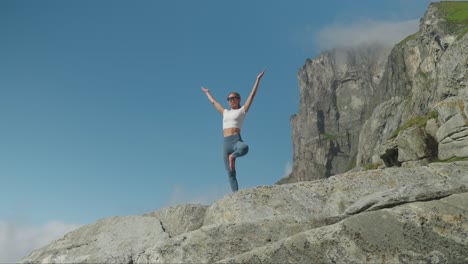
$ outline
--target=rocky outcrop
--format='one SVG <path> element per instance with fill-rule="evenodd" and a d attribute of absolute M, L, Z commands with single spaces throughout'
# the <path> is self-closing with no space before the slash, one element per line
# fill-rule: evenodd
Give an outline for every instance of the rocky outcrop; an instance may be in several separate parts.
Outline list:
<path fill-rule="evenodd" d="M 299 72 L 300 101 L 299 106 L 299 112 L 291 118 L 293 146 L 293 175 L 286 182 L 304 181 L 328 177 L 335 174 L 342 173 L 355 166 L 360 131 L 370 112 L 377 103 L 385 100 L 378 91 L 378 87 L 383 75 L 387 58 L 391 48 L 376 44 L 354 49 L 337 49 L 322 54 L 314 60 L 307 60 L 305 65 Z"/>
<path fill-rule="evenodd" d="M 41 250 L 33 252 L 23 262 L 58 263 L 130 263 L 135 252 L 143 251 L 152 245 L 157 241 L 161 240 L 168 239 L 169 235 L 165 232 L 162 224 L 160 220 L 152 217 L 134 216 L 127 216 L 123 217 L 113 217 L 100 220 L 95 223 L 83 227 L 75 231 L 69 233 L 62 238 L 53 242 Z"/>
<path fill-rule="evenodd" d="M 448 159 L 454 157 L 468 157 L 468 96 L 455 96 L 446 99 L 437 104 L 436 108 L 439 114 L 439 119 L 441 124 L 436 134 L 436 138 L 439 143 L 439 159 Z"/>
<path fill-rule="evenodd" d="M 466 127 L 466 121 L 463 117 L 465 111 L 464 107 L 468 99 L 468 34 L 464 33 L 460 35 L 460 31 L 455 29 L 452 22 L 447 19 L 443 6 L 447 3 L 432 3 L 420 23 L 420 31 L 399 44 L 393 49 L 389 59 L 389 64 L 382 82 L 382 89 L 394 91 L 394 97 L 376 107 L 371 116 L 364 125 L 361 132 L 357 157 L 357 166 L 362 166 L 369 163 L 378 163 L 383 161 L 387 166 L 401 165 L 416 166 L 429 160 L 439 159 L 444 160 L 456 157 L 468 157 L 463 149 L 468 141 L 467 134 L 463 132 Z M 389 163 L 387 152 L 394 153 L 395 157 L 390 159 L 398 159 L 398 163 Z M 400 92 L 393 84 L 400 82 Z M 466 9 L 466 3 L 453 3 L 461 6 Z M 414 153 L 407 155 L 409 150 Z M 400 141 L 393 143 L 388 141 Z M 419 151 L 418 155 L 413 151 Z M 463 27 L 468 28 L 468 24 Z M 410 141 L 413 146 L 409 146 Z"/>
<path fill-rule="evenodd" d="M 188 205 L 182 205 L 175 207 L 165 208 L 158 211 L 149 213 L 142 216 L 150 216 L 159 219 L 163 228 L 164 232 L 168 234 L 170 238 L 171 237 L 179 235 L 183 233 L 192 231 L 198 229 L 203 226 L 203 220 L 206 210 L 208 206 L 186 204 Z"/>
<path fill-rule="evenodd" d="M 468 193 L 452 195 L 452 196 L 436 201 L 414 203 L 393 208 L 352 216 L 336 224 L 300 233 L 262 248 L 257 248 L 244 254 L 223 260 L 217 263 L 466 263 L 468 259 L 465 252 L 468 244 L 466 219 L 468 204 Z"/>
<path fill-rule="evenodd" d="M 455 157 L 466 157 L 467 135 L 465 128 L 464 109 L 448 109 L 455 103 L 463 106 L 467 104 L 468 86 L 468 39 L 466 18 L 458 21 L 450 16 L 450 7 L 456 5 L 453 10 L 464 10 L 468 8 L 465 2 L 442 2 L 431 4 L 425 15 L 421 20 L 419 32 L 407 38 L 391 49 L 377 46 L 367 46 L 344 51 L 336 50 L 324 53 L 312 60 L 307 60 L 303 68 L 299 71 L 300 101 L 298 113 L 291 118 L 293 146 L 293 169 L 290 175 L 278 183 L 286 183 L 317 179 L 327 177 L 371 164 L 386 166 L 420 166 L 436 159 L 444 160 Z M 454 117 L 448 113 L 456 110 L 459 114 Z M 435 116 L 429 114 L 435 112 Z"/>
<path fill-rule="evenodd" d="M 387 263 L 412 263 L 431 260 L 435 263 L 459 263 L 468 260 L 468 203 L 468 162 L 434 163 L 418 168 L 391 168 L 341 174 L 320 180 L 280 185 L 258 187 L 228 195 L 209 206 L 195 205 L 184 205 L 167 208 L 141 216 L 115 217 L 104 219 L 74 231 L 23 259 L 21 263 L 116 263 L 232 263 L 287 263 L 291 262 L 318 263 Z"/>

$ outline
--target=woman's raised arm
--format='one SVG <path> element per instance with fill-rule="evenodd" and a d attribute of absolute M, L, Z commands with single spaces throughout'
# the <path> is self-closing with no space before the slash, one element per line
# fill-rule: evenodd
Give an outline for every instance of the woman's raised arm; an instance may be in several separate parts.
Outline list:
<path fill-rule="evenodd" d="M 202 86 L 201 88 L 202 90 L 207 96 L 210 102 L 215 106 L 216 110 L 222 114 L 223 114 L 224 110 L 224 108 L 213 98 L 208 89 Z"/>
<path fill-rule="evenodd" d="M 259 83 L 265 72 L 265 70 L 263 70 L 257 77 L 256 81 L 250 94 L 246 101 L 245 105 L 244 103 L 244 108 L 245 112 L 249 112 L 248 111 L 251 105 L 256 94 Z"/>

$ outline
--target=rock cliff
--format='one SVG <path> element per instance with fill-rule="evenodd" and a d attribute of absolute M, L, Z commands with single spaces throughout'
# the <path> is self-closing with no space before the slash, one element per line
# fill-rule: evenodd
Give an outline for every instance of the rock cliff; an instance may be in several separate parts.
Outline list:
<path fill-rule="evenodd" d="M 408 166 L 425 164 L 429 161 L 437 159 L 445 160 L 455 157 L 467 157 L 466 107 L 468 96 L 468 72 L 468 44 L 466 2 L 431 3 L 425 15 L 420 21 L 420 31 L 408 37 L 391 49 L 376 45 L 344 50 L 335 50 L 321 54 L 317 59 L 309 60 L 299 72 L 300 97 L 299 112 L 291 118 L 293 147 L 293 170 L 290 176 L 280 181 L 282 183 L 318 179 L 345 172 L 351 169 L 369 166 Z M 411 146 L 407 145 L 415 138 L 419 139 Z"/>
<path fill-rule="evenodd" d="M 381 102 L 388 98 L 379 93 L 379 86 L 381 82 L 390 48 L 376 44 L 347 50 L 339 49 L 324 53 L 314 60 L 307 60 L 305 65 L 299 72 L 300 101 L 298 113 L 291 118 L 293 146 L 293 173 L 290 182 L 301 181 L 323 178 L 347 171 L 355 166 L 361 129 L 377 102 Z"/>
<path fill-rule="evenodd" d="M 392 49 L 375 45 L 353 50 L 336 50 L 325 53 L 313 60 L 308 60 L 299 73 L 301 100 L 298 114 L 292 119 L 294 152 L 294 166 L 292 174 L 278 185 L 257 187 L 228 195 L 210 205 L 180 205 L 141 215 L 105 218 L 76 230 L 25 257 L 20 263 L 468 263 L 468 159 L 468 116 L 467 57 L 468 49 L 467 18 L 452 17 L 450 7 L 457 4 L 456 9 L 468 14 L 468 2 L 442 2 L 431 4 L 421 23 L 421 30 Z"/>

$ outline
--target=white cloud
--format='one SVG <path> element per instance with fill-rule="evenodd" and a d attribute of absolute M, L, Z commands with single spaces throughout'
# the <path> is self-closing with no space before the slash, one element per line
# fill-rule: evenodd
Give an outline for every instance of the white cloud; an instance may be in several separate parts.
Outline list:
<path fill-rule="evenodd" d="M 406 37 L 418 31 L 419 23 L 418 19 L 413 20 L 392 22 L 388 21 L 378 21 L 370 19 L 362 20 L 361 21 L 347 24 L 335 24 L 327 26 L 318 32 L 315 36 L 316 45 L 322 50 L 329 50 L 333 48 L 349 48 L 372 43 L 378 43 L 391 46 L 395 45 Z"/>
<path fill-rule="evenodd" d="M 286 166 L 285 167 L 285 171 L 283 177 L 283 178 L 289 176 L 291 174 L 293 167 L 291 162 L 287 162 Z"/>
<path fill-rule="evenodd" d="M 59 238 L 65 234 L 79 227 L 79 225 L 67 224 L 57 221 L 49 221 L 46 225 L 39 227 L 26 226 L 12 222 L 0 220 L 0 263 L 14 263 L 26 256 L 34 250 L 38 249 Z"/>

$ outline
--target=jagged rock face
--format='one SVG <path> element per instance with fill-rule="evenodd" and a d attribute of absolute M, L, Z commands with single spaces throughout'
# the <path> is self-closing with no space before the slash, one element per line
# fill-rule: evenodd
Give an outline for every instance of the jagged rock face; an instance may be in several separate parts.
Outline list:
<path fill-rule="evenodd" d="M 434 263 L 460 263 L 468 259 L 468 162 L 435 163 L 419 168 L 392 168 L 342 174 L 319 180 L 289 184 L 258 187 L 228 195 L 208 207 L 200 205 L 184 205 L 167 208 L 143 216 L 117 217 L 102 220 L 74 231 L 23 259 L 21 263 L 213 263 L 330 263 L 362 263 L 366 262 L 417 263 L 427 261 Z"/>
<path fill-rule="evenodd" d="M 460 35 L 460 31 L 453 31 L 453 27 L 444 17 L 437 3 L 432 3 L 420 23 L 420 31 L 395 47 L 392 51 L 381 85 L 381 89 L 388 92 L 392 98 L 376 107 L 371 116 L 364 125 L 361 132 L 357 157 L 357 165 L 380 162 L 382 157 L 382 153 L 387 151 L 386 146 L 389 136 L 411 119 L 426 115 L 433 110 L 437 111 L 439 116 L 434 125 L 444 131 L 429 132 L 423 127 L 422 134 L 429 134 L 435 140 L 436 150 L 431 145 L 422 152 L 432 153 L 432 158 L 447 159 L 453 157 L 468 157 L 468 151 L 462 150 L 468 146 L 468 134 L 461 131 L 454 140 L 446 137 L 460 130 L 467 130 L 466 120 L 463 116 L 465 109 L 452 107 L 454 101 L 458 105 L 468 104 L 468 34 Z M 399 156 L 404 154 L 403 145 L 400 143 L 398 159 L 410 162 L 416 162 L 430 157 L 423 155 L 411 158 Z M 459 114 L 455 117 L 444 113 L 457 110 Z M 423 136 L 423 141 L 431 138 Z M 454 147 L 460 150 L 454 152 Z"/>
<path fill-rule="evenodd" d="M 450 97 L 436 105 L 439 114 L 439 118 L 442 124 L 438 130 L 437 129 L 436 137 L 439 143 L 439 159 L 443 160 L 455 157 L 468 157 L 468 97 Z"/>
<path fill-rule="evenodd" d="M 291 119 L 293 147 L 293 169 L 291 175 L 278 183 L 286 183 L 323 178 L 371 163 L 380 164 L 386 163 L 381 154 L 393 149 L 386 149 L 387 139 L 408 120 L 428 114 L 438 104 L 447 98 L 458 96 L 464 103 L 468 103 L 468 56 L 468 34 L 462 35 L 444 18 L 443 12 L 439 10 L 439 3 L 432 3 L 420 23 L 420 31 L 397 45 L 391 50 L 379 46 L 357 48 L 353 50 L 327 52 L 312 60 L 307 60 L 304 66 L 299 72 L 299 84 L 301 97 L 298 113 Z M 398 145 L 396 149 L 396 160 L 401 160 L 391 165 L 420 165 L 441 153 L 441 157 L 460 156 L 467 150 L 455 154 L 446 152 L 450 147 L 434 150 L 434 144 L 425 142 L 427 149 L 412 145 L 420 150 L 399 148 L 402 156 L 398 156 Z M 404 156 L 409 152 L 420 151 L 414 157 Z M 398 140 L 403 141 L 412 139 L 402 135 Z M 421 130 L 421 135 L 431 135 L 427 130 Z M 431 141 L 434 136 L 421 139 L 421 141 Z M 437 120 L 436 127 L 446 120 Z M 457 148 L 461 149 L 461 143 Z"/>
<path fill-rule="evenodd" d="M 299 72 L 300 101 L 299 112 L 291 118 L 293 146 L 293 173 L 290 182 L 312 180 L 326 177 L 347 171 L 354 166 L 357 150 L 360 129 L 368 117 L 369 110 L 375 107 L 378 86 L 382 78 L 385 64 L 390 48 L 375 44 L 354 49 L 340 50 L 336 49 L 322 54 L 314 60 L 307 60 L 305 65 Z"/>

